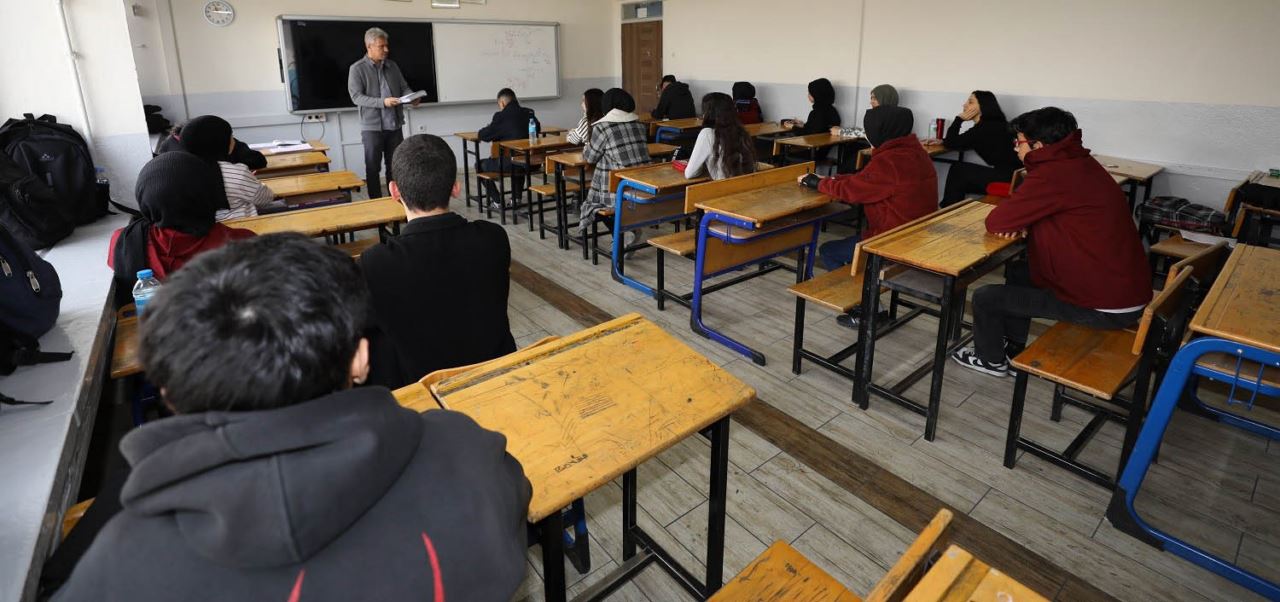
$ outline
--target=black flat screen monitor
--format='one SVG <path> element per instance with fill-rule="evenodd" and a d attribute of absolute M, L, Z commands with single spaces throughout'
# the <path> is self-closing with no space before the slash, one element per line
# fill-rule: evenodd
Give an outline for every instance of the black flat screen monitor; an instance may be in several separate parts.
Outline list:
<path fill-rule="evenodd" d="M 432 26 L 430 22 L 383 21 L 369 20 L 282 19 L 284 69 L 291 112 L 315 112 L 348 109 L 355 106 L 347 92 L 348 67 L 365 55 L 363 36 L 367 29 L 375 26 L 387 31 L 390 50 L 389 58 L 399 66 L 412 91 L 423 90 L 428 94 L 421 102 L 436 102 L 439 98 L 436 87 Z"/>

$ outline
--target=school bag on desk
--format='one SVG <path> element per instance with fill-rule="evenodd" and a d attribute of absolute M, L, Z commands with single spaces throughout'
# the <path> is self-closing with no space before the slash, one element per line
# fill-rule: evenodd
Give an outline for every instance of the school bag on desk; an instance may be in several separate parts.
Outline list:
<path fill-rule="evenodd" d="M 62 292 L 59 279 L 53 266 L 38 256 L 6 229 L 0 225 L 0 376 L 10 375 L 20 366 L 69 360 L 72 353 L 40 352 L 38 338 L 53 327 L 58 317 Z M 50 401 L 31 402 L 15 400 L 0 392 L 0 404 L 12 405 L 25 404 L 46 404 Z"/>
<path fill-rule="evenodd" d="M 98 194 L 95 169 L 88 146 L 83 137 L 70 125 L 57 123 L 55 116 L 46 114 L 37 118 L 28 112 L 23 119 L 8 119 L 0 129 L 0 151 L 54 190 L 75 225 L 90 223 L 108 214 L 106 197 Z"/>

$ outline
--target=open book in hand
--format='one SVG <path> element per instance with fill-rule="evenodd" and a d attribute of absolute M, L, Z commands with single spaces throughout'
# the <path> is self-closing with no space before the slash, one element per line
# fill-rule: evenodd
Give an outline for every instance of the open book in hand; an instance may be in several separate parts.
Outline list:
<path fill-rule="evenodd" d="M 403 96 L 399 97 L 399 101 L 402 103 L 410 103 L 421 98 L 425 98 L 427 94 L 424 90 L 419 90 Z"/>

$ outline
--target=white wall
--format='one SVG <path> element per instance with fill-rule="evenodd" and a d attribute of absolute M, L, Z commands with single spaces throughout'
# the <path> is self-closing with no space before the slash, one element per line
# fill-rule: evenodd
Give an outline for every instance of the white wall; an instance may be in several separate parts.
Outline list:
<path fill-rule="evenodd" d="M 123 3 L 117 0 L 66 0 L 70 43 L 77 56 L 79 78 L 69 52 L 58 5 L 54 0 L 5 1 L 0 25 L 0 83 L 0 116 L 18 116 L 25 112 L 54 114 L 60 121 L 71 124 L 89 140 L 95 163 L 108 169 L 113 195 L 118 201 L 132 203 L 135 174 L 150 157 L 150 153 Z M 84 104 L 82 108 L 77 83 L 83 88 Z"/>

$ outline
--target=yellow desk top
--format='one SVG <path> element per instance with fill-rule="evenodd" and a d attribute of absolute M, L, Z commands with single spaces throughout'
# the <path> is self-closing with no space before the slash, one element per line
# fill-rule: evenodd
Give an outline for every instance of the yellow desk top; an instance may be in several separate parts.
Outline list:
<path fill-rule="evenodd" d="M 582 151 L 572 151 L 547 155 L 546 160 L 553 163 L 560 163 L 565 165 L 565 167 L 576 167 L 589 164 L 584 159 Z M 658 157 L 672 154 L 680 147 L 663 143 L 648 143 L 648 153 L 652 157 Z"/>
<path fill-rule="evenodd" d="M 277 232 L 299 232 L 307 236 L 312 237 L 371 228 L 387 224 L 406 221 L 403 206 L 389 197 L 314 208 L 229 220 L 223 223 L 229 227 L 249 229 L 260 235 Z"/>
<path fill-rule="evenodd" d="M 773 135 L 792 131 L 792 128 L 784 126 L 777 122 L 763 122 L 754 124 L 746 124 L 742 127 L 753 137 Z"/>
<path fill-rule="evenodd" d="M 312 147 L 308 149 L 285 151 L 280 151 L 273 149 L 266 149 L 258 151 L 267 157 L 285 155 L 308 152 L 316 152 L 327 153 L 331 147 L 320 140 L 307 140 L 306 142 Z"/>
<path fill-rule="evenodd" d="M 271 172 L 280 170 L 313 167 L 326 166 L 331 162 L 327 155 L 318 151 L 307 151 L 294 153 L 270 155 L 266 157 L 267 166 L 254 172 L 261 178 L 268 177 Z"/>
<path fill-rule="evenodd" d="M 286 199 L 292 197 L 327 192 L 337 192 L 360 188 L 365 184 L 357 175 L 350 171 L 334 171 L 285 176 L 265 179 L 262 183 L 272 190 L 275 197 L 279 199 Z"/>
<path fill-rule="evenodd" d="M 437 382 L 433 389 L 442 406 L 467 414 L 482 426 L 506 435 L 509 452 L 520 462 L 534 489 L 527 519 L 535 523 L 745 405 L 756 395 L 754 390 L 650 321 L 633 313 L 547 344 L 522 350 Z M 403 405 L 420 409 L 430 393 L 419 382 L 394 392 Z"/>
<path fill-rule="evenodd" d="M 991 567 L 959 546 L 951 545 L 905 597 L 905 602 L 1047 602 L 1047 599 L 997 569 Z"/>
<path fill-rule="evenodd" d="M 1270 351 L 1280 353 L 1280 250 L 1241 244 L 1237 244 L 1190 323 L 1191 331 L 1218 337 Z"/>
<path fill-rule="evenodd" d="M 719 197 L 695 204 L 696 208 L 733 217 L 741 220 L 753 222 L 757 228 L 778 219 L 820 207 L 831 202 L 830 197 L 815 190 L 800 186 L 794 182 L 783 182 Z"/>
<path fill-rule="evenodd" d="M 663 127 L 674 128 L 682 131 L 699 128 L 702 124 L 702 118 L 698 117 L 693 117 L 689 118 L 660 120 L 648 121 L 650 136 L 655 135 L 658 128 Z"/>
<path fill-rule="evenodd" d="M 701 176 L 690 179 L 684 177 L 683 173 L 677 170 L 669 163 L 661 163 L 647 167 L 631 170 L 620 175 L 621 178 L 632 181 L 651 187 L 660 193 L 679 189 L 710 180 L 708 176 Z"/>
<path fill-rule="evenodd" d="M 498 143 L 500 147 L 508 150 L 517 152 L 532 151 L 534 152 L 552 150 L 575 146 L 578 146 L 568 142 L 567 135 L 562 134 L 537 137 L 532 145 L 527 138 L 504 141 Z"/>
<path fill-rule="evenodd" d="M 1110 173 L 1139 181 L 1144 183 L 1165 169 L 1162 166 L 1099 154 L 1093 154 L 1094 158 Z"/>
<path fill-rule="evenodd" d="M 835 145 L 853 143 L 864 140 L 863 138 L 857 137 L 848 137 L 833 135 L 828 132 L 818 133 L 777 139 L 774 144 L 779 145 L 795 146 L 806 148 L 821 148 Z"/>
<path fill-rule="evenodd" d="M 1003 238 L 986 233 L 985 218 L 995 206 L 986 203 L 969 201 L 940 210 L 902 229 L 869 239 L 863 246 L 862 251 L 875 254 L 906 265 L 952 276 L 958 276 L 998 252 L 1014 244 L 1020 244 L 1020 239 Z"/>
<path fill-rule="evenodd" d="M 139 341 L 138 320 L 136 315 L 117 318 L 115 341 L 111 361 L 111 378 L 116 379 L 142 372 L 142 367 L 139 356 Z"/>

